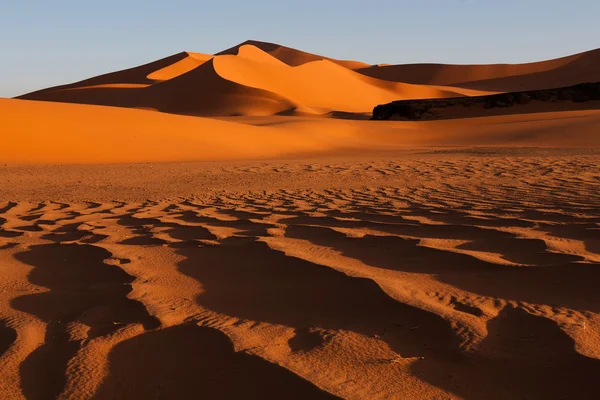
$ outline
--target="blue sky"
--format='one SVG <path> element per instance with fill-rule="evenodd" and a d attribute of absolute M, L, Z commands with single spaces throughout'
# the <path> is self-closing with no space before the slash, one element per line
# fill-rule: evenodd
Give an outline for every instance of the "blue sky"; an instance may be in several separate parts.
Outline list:
<path fill-rule="evenodd" d="M 269 41 L 331 57 L 377 63 L 441 62 L 446 63 L 515 63 L 553 58 L 600 47 L 600 0 L 361 0 L 232 1 L 172 0 L 0 0 L 0 96 L 9 97 L 45 87 L 79 80 L 96 75 L 149 62 L 184 50 L 213 53 L 250 39 Z"/>

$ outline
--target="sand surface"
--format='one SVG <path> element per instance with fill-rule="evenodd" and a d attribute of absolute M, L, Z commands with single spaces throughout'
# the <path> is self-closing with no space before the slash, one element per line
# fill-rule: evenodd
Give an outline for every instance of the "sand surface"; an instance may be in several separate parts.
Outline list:
<path fill-rule="evenodd" d="M 380 100 L 504 91 L 540 76 L 537 86 L 595 75 L 594 52 L 525 66 L 438 66 L 436 78 L 413 66 L 382 67 L 332 59 L 268 43 L 250 41 L 215 55 L 185 52 L 141 66 L 42 91 L 17 99 L 0 99 L 0 399 L 227 399 L 231 398 L 468 399 L 591 399 L 600 397 L 600 291 L 600 109 L 561 111 L 541 106 L 526 113 L 419 122 L 362 120 Z"/>
<path fill-rule="evenodd" d="M 591 398 L 599 392 L 594 379 L 600 371 L 600 313 L 597 285 L 600 262 L 600 151 L 570 149 L 488 148 L 420 150 L 276 160 L 114 165 L 7 165 L 0 170 L 4 187 L 0 197 L 0 262 L 4 271 L 0 278 L 0 347 L 3 378 L 0 391 L 12 398 L 66 398 L 195 398 L 199 392 L 211 398 L 252 397 L 327 397 L 327 392 L 345 398 Z"/>

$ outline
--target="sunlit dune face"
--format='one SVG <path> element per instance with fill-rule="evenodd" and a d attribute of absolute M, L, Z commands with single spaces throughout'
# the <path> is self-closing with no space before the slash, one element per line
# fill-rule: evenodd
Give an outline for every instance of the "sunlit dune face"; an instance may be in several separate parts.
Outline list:
<path fill-rule="evenodd" d="M 337 60 L 269 43 L 249 41 L 215 55 L 185 52 L 151 63 L 58 88 L 49 89 L 23 96 L 29 99 L 148 109 L 187 115 L 210 116 L 318 115 L 325 116 L 354 114 L 356 118 L 371 112 L 375 106 L 401 100 L 480 96 L 511 91 L 566 86 L 579 82 L 600 80 L 599 72 L 592 67 L 600 61 L 600 52 L 589 52 L 554 60 L 527 64 L 505 65 L 454 65 L 432 64 L 408 65 L 369 65 L 356 61 Z"/>
<path fill-rule="evenodd" d="M 186 73 L 197 67 L 212 58 L 212 56 L 198 53 L 188 53 L 189 56 L 166 67 L 153 72 L 146 77 L 149 79 L 155 81 L 165 81 L 176 77 Z"/>
<path fill-rule="evenodd" d="M 5 99 L 0 99 L 0 109 L 4 113 L 3 126 L 8 132 L 0 149 L 0 159 L 8 163 L 109 163 L 210 160 L 263 159 L 292 155 L 352 154 L 356 152 L 373 152 L 414 147 L 459 145 L 592 147 L 598 146 L 597 125 L 600 120 L 600 111 L 593 110 L 522 115 L 511 115 L 461 120 L 417 122 L 398 121 L 380 122 L 309 117 L 271 116 L 269 107 L 278 107 L 279 100 L 253 99 L 239 93 L 219 99 L 225 103 L 217 106 L 226 107 L 228 99 L 238 101 L 240 97 L 247 102 L 228 104 L 247 111 L 252 118 L 231 117 L 226 120 L 175 115 L 166 113 L 137 109 Z M 265 113 L 263 117 L 256 116 L 261 110 Z M 571 135 L 564 135 L 565 130 L 570 130 Z"/>

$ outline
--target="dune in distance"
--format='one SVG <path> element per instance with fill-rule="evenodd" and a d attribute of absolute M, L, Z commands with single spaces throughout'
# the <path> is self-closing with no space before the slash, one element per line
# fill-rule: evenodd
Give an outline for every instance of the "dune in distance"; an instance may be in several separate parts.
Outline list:
<path fill-rule="evenodd" d="M 242 398 L 456 399 L 571 399 L 600 397 L 596 378 L 600 372 L 600 300 L 597 289 L 600 270 L 600 103 L 593 88 L 600 80 L 600 50 L 529 64 L 467 65 L 424 64 L 380 65 L 330 58 L 271 43 L 250 40 L 214 55 L 185 51 L 147 64 L 0 101 L 2 132 L 0 162 L 0 399 L 219 399 Z M 405 105 L 433 105 L 425 118 L 405 118 Z M 393 120 L 370 120 L 392 107 Z M 589 83 L 585 98 L 568 88 Z"/>

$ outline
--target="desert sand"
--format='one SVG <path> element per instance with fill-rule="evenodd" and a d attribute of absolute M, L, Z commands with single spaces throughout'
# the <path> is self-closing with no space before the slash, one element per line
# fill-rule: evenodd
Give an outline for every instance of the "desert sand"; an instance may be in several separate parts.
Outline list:
<path fill-rule="evenodd" d="M 533 104 L 525 113 L 509 109 L 498 115 L 428 121 L 367 121 L 373 106 L 395 100 L 470 96 L 571 85 L 600 79 L 596 51 L 538 63 L 506 66 L 371 66 L 357 61 L 337 60 L 268 43 L 249 41 L 215 55 L 185 52 L 149 64 L 10 99 L 1 99 L 0 201 L 0 399 L 185 399 L 208 398 L 490 399 L 567 399 L 599 397 L 600 361 L 600 110 L 588 106 L 557 112 L 550 103 Z"/>

